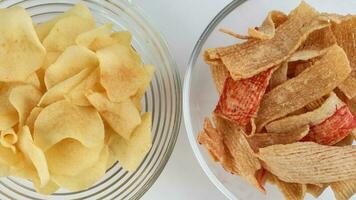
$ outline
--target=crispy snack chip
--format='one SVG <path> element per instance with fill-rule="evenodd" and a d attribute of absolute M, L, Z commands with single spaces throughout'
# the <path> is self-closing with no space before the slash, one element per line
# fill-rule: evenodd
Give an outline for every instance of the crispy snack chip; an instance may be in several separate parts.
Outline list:
<path fill-rule="evenodd" d="M 307 189 L 305 184 L 293 183 L 289 183 L 279 180 L 277 176 L 272 175 L 273 179 L 273 182 L 279 189 L 283 194 L 286 200 L 303 200 Z"/>
<path fill-rule="evenodd" d="M 235 80 L 244 78 L 248 78 L 260 73 L 279 64 L 288 58 L 301 44 L 309 34 L 316 30 L 326 27 L 329 24 L 314 18 L 319 14 L 316 11 L 304 2 L 303 2 L 288 16 L 288 20 L 281 25 L 276 31 L 275 36 L 269 40 L 265 40 L 247 45 L 231 54 L 221 57 L 223 62 L 229 70 L 231 75 Z"/>
<path fill-rule="evenodd" d="M 1 48 L 0 57 L 0 81 L 10 82 L 11 81 L 24 81 L 40 67 L 45 57 L 46 51 L 40 42 L 33 27 L 31 18 L 23 8 L 17 7 L 11 7 L 13 8 L 0 9 L 0 44 Z"/>
<path fill-rule="evenodd" d="M 269 12 L 266 18 L 260 27 L 254 28 L 249 28 L 248 31 L 249 36 L 255 38 L 259 39 L 264 40 L 272 39 L 274 37 L 276 30 L 277 26 L 278 27 L 286 21 L 287 21 L 288 17 L 282 12 L 278 11 L 272 11 L 270 12 Z"/>
<path fill-rule="evenodd" d="M 43 109 L 42 107 L 34 107 L 31 111 L 26 120 L 26 121 L 25 125 L 29 128 L 31 133 L 33 133 L 34 129 L 34 125 L 35 121 L 40 113 Z"/>
<path fill-rule="evenodd" d="M 297 115 L 293 115 L 274 121 L 266 125 L 266 127 L 267 131 L 280 133 L 281 132 L 285 132 L 301 127 L 305 125 L 312 125 L 310 126 L 316 125 L 322 122 L 326 119 L 332 116 L 336 111 L 338 109 L 344 106 L 345 104 L 338 98 L 336 94 L 332 92 L 319 108 L 316 109 L 309 112 L 306 112 L 302 114 Z"/>
<path fill-rule="evenodd" d="M 131 47 L 132 37 L 131 33 L 127 31 L 121 31 L 117 32 L 114 32 L 110 35 L 103 35 L 96 38 L 91 44 L 89 48 L 93 50 L 93 51 L 97 51 L 103 48 L 105 48 L 115 44 L 119 44 L 123 45 L 127 47 Z"/>
<path fill-rule="evenodd" d="M 141 101 L 144 96 L 147 89 L 149 88 L 150 84 L 151 81 L 154 75 L 155 69 L 153 65 L 144 65 L 144 66 L 146 73 L 146 82 L 143 83 L 143 84 L 138 90 L 135 95 L 131 97 L 131 99 L 135 105 L 138 110 L 141 111 Z"/>
<path fill-rule="evenodd" d="M 303 107 L 309 103 L 320 98 L 329 93 L 341 83 L 348 76 L 351 71 L 348 60 L 343 50 L 338 45 L 333 45 L 321 59 L 314 63 L 315 64 L 304 71 L 296 77 L 287 81 L 265 95 L 262 101 L 256 121 L 258 131 L 262 129 L 267 123 L 284 116 Z"/>
<path fill-rule="evenodd" d="M 18 124 L 18 115 L 16 110 L 12 105 L 9 100 L 9 95 L 10 97 L 11 90 L 14 86 L 14 85 L 7 83 L 0 83 L 0 130 L 5 130 L 9 129 L 15 125 L 17 122 Z"/>
<path fill-rule="evenodd" d="M 309 193 L 315 197 L 316 198 L 318 198 L 324 191 L 328 186 L 327 184 L 321 184 L 321 187 L 320 185 L 310 184 L 306 184 L 307 188 L 307 193 Z"/>
<path fill-rule="evenodd" d="M 351 198 L 356 192 L 356 179 L 352 179 L 344 181 L 343 181 L 331 183 L 330 185 L 334 193 L 336 200 L 347 200 Z"/>
<path fill-rule="evenodd" d="M 0 143 L 3 147 L 8 148 L 10 148 L 15 154 L 16 152 L 16 148 L 15 144 L 17 143 L 18 139 L 18 137 L 15 131 L 12 128 L 7 130 L 2 130 L 0 133 Z"/>
<path fill-rule="evenodd" d="M 261 99 L 265 92 L 270 78 L 272 74 L 272 70 L 268 70 L 251 78 L 234 81 L 230 76 L 225 81 L 223 92 L 220 97 L 219 101 L 214 111 L 215 114 L 232 121 L 239 125 L 244 127 L 248 125 L 251 121 L 251 119 L 255 118 L 260 104 Z"/>
<path fill-rule="evenodd" d="M 109 147 L 112 151 L 122 167 L 130 171 L 135 171 L 143 160 L 151 148 L 152 144 L 151 129 L 151 113 L 145 113 L 142 117 L 142 122 L 134 131 L 131 136 L 131 137 L 128 141 L 117 134 L 111 134 L 113 136 L 109 142 Z"/>
<path fill-rule="evenodd" d="M 101 36 L 106 36 L 111 34 L 113 24 L 106 24 L 99 27 L 89 31 L 83 33 L 79 35 L 78 36 L 76 39 L 76 44 L 82 46 L 86 47 L 88 48 L 95 40 L 97 38 Z"/>
<path fill-rule="evenodd" d="M 229 72 L 225 66 L 226 65 L 220 64 L 216 65 L 210 65 L 210 69 L 214 83 L 219 94 L 221 95 L 223 91 L 225 81 L 229 76 Z"/>
<path fill-rule="evenodd" d="M 348 18 L 347 18 L 340 23 L 338 24 L 334 23 L 332 26 L 332 30 L 337 40 L 337 42 L 345 51 L 349 59 L 352 70 L 351 74 L 350 75 L 339 87 L 340 90 L 350 99 L 356 96 L 356 87 L 355 89 L 356 81 L 356 37 L 355 39 L 356 31 L 356 16 L 352 16 Z"/>
<path fill-rule="evenodd" d="M 88 107 L 80 107 L 72 104 L 65 100 L 62 100 L 45 107 L 38 116 L 35 122 L 34 129 L 34 138 L 35 144 L 39 146 L 44 152 L 60 141 L 66 138 L 72 138 L 79 141 L 88 148 L 103 144 L 104 140 L 104 126 L 99 114 L 95 109 Z"/>
<path fill-rule="evenodd" d="M 105 94 L 99 93 L 94 92 L 87 95 L 89 102 L 98 110 L 100 114 L 103 118 L 115 132 L 124 138 L 129 140 L 134 130 L 141 122 L 141 118 L 140 114 L 138 110 L 130 99 L 125 100 L 118 103 L 111 102 L 106 96 Z"/>
<path fill-rule="evenodd" d="M 347 180 L 356 178 L 356 150 L 355 146 L 336 147 L 332 146 L 325 146 L 310 142 L 298 142 L 293 144 L 281 145 L 275 145 L 259 149 L 258 157 L 264 162 L 264 167 L 269 171 L 274 174 L 280 179 L 286 182 L 309 184 L 314 184 L 327 183 Z"/>
<path fill-rule="evenodd" d="M 288 63 L 286 62 L 284 63 L 283 63 L 274 71 L 272 75 L 268 86 L 268 90 L 270 90 L 283 83 L 288 80 L 287 74 L 288 76 Z"/>

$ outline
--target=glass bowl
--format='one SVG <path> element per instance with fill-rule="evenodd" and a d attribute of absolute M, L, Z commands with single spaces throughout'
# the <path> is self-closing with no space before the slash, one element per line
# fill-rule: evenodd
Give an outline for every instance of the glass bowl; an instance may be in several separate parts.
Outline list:
<path fill-rule="evenodd" d="M 197 137 L 199 132 L 202 128 L 203 122 L 205 117 L 210 117 L 213 110 L 218 100 L 218 95 L 211 77 L 209 66 L 204 63 L 203 57 L 204 49 L 221 46 L 226 46 L 240 41 L 220 32 L 218 28 L 226 28 L 242 34 L 246 34 L 248 28 L 251 27 L 259 26 L 269 11 L 274 10 L 280 10 L 287 13 L 299 4 L 301 0 L 290 0 L 286 1 L 276 0 L 263 1 L 259 0 L 234 0 L 218 13 L 218 14 L 210 23 L 200 37 L 196 44 L 191 56 L 189 63 L 189 68 L 186 74 L 183 89 L 183 108 L 185 125 L 189 140 L 196 157 L 206 174 L 215 185 L 227 198 L 235 200 L 260 200 L 265 199 L 272 200 L 284 198 L 278 189 L 271 185 L 267 185 L 267 195 L 262 194 L 240 178 L 224 171 L 220 164 L 213 162 L 206 149 L 197 142 Z M 307 0 L 308 3 L 321 12 L 327 12 L 345 14 L 349 13 L 356 14 L 356 2 L 346 0 L 342 1 L 330 0 L 318 1 L 320 0 Z M 318 199 L 335 199 L 329 188 Z M 307 194 L 305 199 L 314 199 L 311 195 Z"/>
<path fill-rule="evenodd" d="M 97 24 L 112 23 L 114 31 L 121 30 L 129 30 L 133 35 L 133 46 L 139 53 L 142 57 L 144 63 L 149 63 L 155 65 L 156 69 L 155 75 L 147 92 L 143 101 L 143 110 L 148 111 L 153 113 L 153 121 L 152 130 L 153 144 L 150 151 L 138 169 L 134 172 L 130 173 L 122 169 L 118 163 L 114 164 L 97 184 L 86 190 L 77 192 L 70 192 L 63 189 L 59 190 L 51 196 L 46 196 L 36 193 L 31 182 L 21 179 L 10 177 L 0 179 L 0 200 L 15 199 L 34 199 L 38 200 L 51 199 L 57 200 L 68 199 L 138 199 L 149 189 L 159 176 L 170 156 L 175 144 L 179 130 L 181 119 L 181 84 L 179 75 L 174 61 L 169 52 L 166 44 L 158 32 L 150 26 L 140 10 L 127 1 L 123 0 L 115 0 L 111 1 L 99 0 L 84 0 L 83 2 L 89 7 L 97 21 Z M 80 1 L 68 0 L 5 0 L 0 2 L 0 7 L 4 8 L 17 5 L 25 8 L 29 12 L 36 23 L 45 21 L 67 10 Z"/>

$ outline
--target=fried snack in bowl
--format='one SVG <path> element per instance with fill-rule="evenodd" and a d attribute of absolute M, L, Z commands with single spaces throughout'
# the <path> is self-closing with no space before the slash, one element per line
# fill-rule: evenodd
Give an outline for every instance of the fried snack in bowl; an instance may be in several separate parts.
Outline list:
<path fill-rule="evenodd" d="M 271 11 L 260 27 L 248 29 L 249 37 L 239 37 L 244 42 L 223 47 L 205 49 L 204 60 L 210 67 L 211 75 L 219 96 L 216 106 L 212 113 L 214 124 L 206 117 L 204 122 L 203 129 L 198 135 L 198 142 L 206 148 L 213 161 L 219 162 L 225 171 L 242 178 L 263 192 L 269 192 L 261 175 L 264 170 L 267 175 L 267 182 L 277 186 L 286 199 L 303 199 L 310 193 L 317 198 L 329 185 L 334 192 L 336 199 L 350 199 L 355 192 L 356 167 L 356 149 L 353 144 L 356 127 L 356 120 L 354 105 L 354 89 L 356 85 L 353 81 L 354 69 L 354 54 L 356 50 L 354 33 L 356 27 L 354 14 L 345 16 L 325 13 L 320 13 L 303 1 L 287 15 L 278 11 Z"/>

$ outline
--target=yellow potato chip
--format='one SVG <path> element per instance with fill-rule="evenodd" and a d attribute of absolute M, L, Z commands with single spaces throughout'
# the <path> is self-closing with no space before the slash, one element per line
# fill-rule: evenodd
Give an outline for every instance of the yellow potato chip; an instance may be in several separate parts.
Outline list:
<path fill-rule="evenodd" d="M 131 99 L 135 105 L 138 110 L 141 111 L 141 101 L 144 96 L 146 91 L 150 85 L 150 83 L 154 75 L 154 66 L 150 65 L 144 65 L 144 68 L 146 72 L 146 79 L 145 77 L 146 82 L 139 88 L 135 95 L 131 97 Z"/>
<path fill-rule="evenodd" d="M 306 185 L 304 184 L 292 183 L 288 183 L 280 180 L 275 176 L 272 175 L 274 180 L 273 181 L 274 183 L 279 189 L 283 194 L 286 200 L 304 200 L 304 198 L 306 191 Z"/>
<path fill-rule="evenodd" d="M 40 180 L 40 187 L 42 187 L 46 185 L 50 180 L 50 175 L 48 170 L 47 161 L 45 156 L 42 150 L 34 144 L 29 128 L 25 126 L 20 129 L 20 130 L 18 134 L 18 147 L 24 155 L 34 166 L 37 172 L 38 176 Z"/>
<path fill-rule="evenodd" d="M 10 93 L 13 86 L 12 84 L 4 83 L 0 83 L 0 130 L 5 130 L 9 129 L 15 125 L 18 121 L 18 115 L 16 110 L 12 105 L 9 100 Z"/>
<path fill-rule="evenodd" d="M 140 114 L 138 110 L 130 99 L 125 100 L 119 103 L 112 102 L 107 98 L 105 94 L 99 93 L 94 92 L 87 95 L 89 101 L 99 112 L 103 118 L 109 125 L 113 130 L 125 139 L 129 140 L 132 134 L 134 129 L 141 123 L 141 118 Z"/>
<path fill-rule="evenodd" d="M 57 101 L 64 99 L 66 94 L 67 94 L 89 76 L 93 70 L 89 68 L 86 68 L 82 70 L 82 71 L 75 75 L 57 84 L 49 89 L 42 97 L 38 105 L 42 106 L 44 105 L 48 105 Z"/>
<path fill-rule="evenodd" d="M 112 29 L 113 24 L 106 24 L 99 27 L 89 31 L 83 33 L 79 35 L 78 36 L 76 39 L 76 44 L 88 48 L 93 42 L 96 38 L 103 36 L 110 36 Z"/>
<path fill-rule="evenodd" d="M 12 89 L 9 98 L 9 100 L 13 107 L 17 110 L 19 122 L 18 126 L 20 128 L 25 124 L 26 120 L 30 113 L 32 109 L 36 106 L 40 99 L 42 95 L 40 91 L 38 89 L 31 85 L 19 85 L 21 86 L 17 86 Z"/>
<path fill-rule="evenodd" d="M 321 145 L 311 142 L 297 142 L 297 143 L 282 145 L 274 145 L 259 149 L 258 157 L 262 160 L 266 169 L 283 181 L 287 182 L 307 184 L 314 184 L 327 183 L 347 180 L 356 178 L 356 146 L 348 146 L 340 147 Z"/>
<path fill-rule="evenodd" d="M 248 31 L 249 36 L 255 38 L 263 40 L 267 40 L 273 38 L 275 34 L 276 28 L 285 22 L 288 18 L 283 12 L 277 11 L 272 11 L 268 13 L 268 15 L 260 27 L 256 28 L 249 28 Z"/>
<path fill-rule="evenodd" d="M 23 155 L 18 151 L 14 152 L 10 149 L 2 146 L 0 144 L 0 175 L 3 176 L 8 176 L 12 175 L 17 171 L 20 169 L 24 168 L 24 161 L 25 159 Z"/>
<path fill-rule="evenodd" d="M 34 125 L 35 121 L 37 118 L 39 114 L 43 109 L 42 107 L 34 107 L 31 111 L 26 120 L 26 126 L 28 126 L 30 130 L 30 131 L 33 135 L 34 128 Z"/>
<path fill-rule="evenodd" d="M 86 96 L 85 95 L 93 88 L 95 84 L 99 83 L 100 71 L 99 67 L 92 72 L 81 82 L 77 85 L 67 94 L 65 94 L 65 98 L 71 102 L 76 105 L 83 106 L 87 106 L 91 105 Z"/>
<path fill-rule="evenodd" d="M 318 198 L 324 191 L 328 186 L 327 184 L 322 184 L 321 188 L 319 185 L 310 184 L 306 184 L 307 188 L 307 193 L 308 193 L 312 194 L 315 198 Z"/>
<path fill-rule="evenodd" d="M 343 181 L 331 183 L 330 185 L 334 193 L 336 200 L 347 200 L 351 198 L 356 192 L 356 179 L 352 179 L 344 181 Z"/>
<path fill-rule="evenodd" d="M 56 183 L 62 187 L 72 191 L 78 191 L 82 190 L 87 189 L 95 184 L 104 175 L 106 170 L 106 166 L 109 156 L 109 151 L 107 146 L 104 146 L 101 151 L 100 154 L 99 158 L 95 164 L 84 170 L 78 174 L 74 176 L 58 175 L 57 174 L 53 175 L 53 179 L 55 183 Z"/>
<path fill-rule="evenodd" d="M 219 94 L 221 94 L 223 90 L 224 84 L 226 79 L 229 75 L 229 72 L 225 66 L 226 65 L 221 64 L 219 65 L 210 65 L 210 69 L 212 76 L 214 82 L 217 90 Z"/>
<path fill-rule="evenodd" d="M 98 60 L 94 52 L 89 50 L 84 47 L 78 46 L 71 46 L 62 53 L 59 57 L 56 62 L 49 66 L 46 71 L 44 79 L 47 89 L 49 89 L 55 85 L 71 77 L 80 72 L 84 69 L 93 69 L 99 65 Z"/>
<path fill-rule="evenodd" d="M 18 137 L 15 131 L 12 128 L 7 130 L 2 130 L 0 133 L 0 143 L 3 147 L 8 148 L 10 148 L 15 154 L 16 152 L 16 148 L 15 144 L 17 143 L 18 139 Z"/>
<path fill-rule="evenodd" d="M 151 113 L 145 113 L 142 117 L 142 122 L 134 131 L 130 139 L 126 140 L 117 134 L 113 134 L 110 142 L 109 143 L 109 147 L 113 152 L 116 158 L 124 169 L 131 171 L 135 171 L 139 166 L 152 146 L 151 127 L 152 120 L 151 119 Z"/>
<path fill-rule="evenodd" d="M 312 111 L 296 115 L 289 116 L 272 122 L 266 125 L 266 128 L 268 132 L 277 132 L 275 133 L 286 132 L 306 125 L 315 125 L 320 123 L 329 117 L 333 115 L 338 108 L 340 108 L 345 105 L 337 96 L 336 94 L 332 92 L 322 105 L 318 108 Z"/>
<path fill-rule="evenodd" d="M 48 167 L 51 174 L 60 175 L 74 176 L 79 174 L 96 163 L 98 161 L 100 154 L 104 144 L 102 143 L 90 148 L 88 148 L 83 145 L 78 140 L 67 138 L 62 140 L 58 143 L 53 146 L 45 152 L 46 157 L 48 162 Z"/>
<path fill-rule="evenodd" d="M 104 143 L 104 126 L 99 114 L 95 109 L 88 107 L 80 107 L 72 104 L 65 100 L 62 100 L 45 107 L 38 116 L 35 122 L 34 129 L 34 138 L 35 144 L 39 146 L 44 151 L 48 150 L 49 148 L 65 138 L 72 138 L 77 140 L 85 146 L 90 148 Z"/>
<path fill-rule="evenodd" d="M 261 148 L 276 144 L 287 144 L 296 142 L 300 140 L 304 137 L 309 133 L 309 126 L 307 125 L 294 130 L 290 130 L 289 132 L 281 133 L 257 133 L 247 138 L 248 142 L 249 142 L 251 147 L 257 152 L 259 148 Z"/>
<path fill-rule="evenodd" d="M 94 18 L 90 12 L 90 11 L 86 6 L 86 5 L 82 3 L 79 3 L 75 5 L 69 10 L 60 15 L 59 15 L 52 19 L 46 22 L 39 24 L 35 25 L 35 28 L 38 36 L 41 41 L 43 41 L 47 36 L 51 30 L 59 20 L 69 16 L 78 16 L 89 21 L 93 24 L 95 24 Z"/>
<path fill-rule="evenodd" d="M 0 9 L 0 59 L 0 81 L 10 82 L 11 81 L 24 81 L 40 67 L 45 57 L 46 51 L 38 39 L 35 30 L 34 30 L 31 18 L 23 8 L 17 7 L 11 7 L 13 8 Z"/>
<path fill-rule="evenodd" d="M 39 78 L 36 72 L 34 73 L 32 73 L 24 82 L 24 83 L 29 84 L 30 84 L 35 87 L 39 89 L 41 88 L 41 83 Z"/>
<path fill-rule="evenodd" d="M 221 57 L 222 60 L 230 72 L 231 76 L 236 80 L 238 79 L 249 78 L 285 61 L 301 44 L 306 38 L 306 36 L 314 31 L 328 26 L 329 23 L 318 20 L 312 19 L 319 14 L 312 8 L 303 1 L 299 6 L 290 13 L 287 21 L 282 24 L 276 31 L 275 36 L 269 40 L 262 40 L 258 42 L 247 45 L 231 54 Z"/>
<path fill-rule="evenodd" d="M 99 59 L 101 74 L 101 84 L 105 89 L 107 93 L 110 100 L 114 102 L 119 102 L 132 96 L 149 81 L 146 80 L 150 78 L 147 71 L 142 66 L 141 60 L 137 53 L 130 48 L 119 44 L 116 44 L 109 47 L 100 50 L 96 53 Z"/>
<path fill-rule="evenodd" d="M 43 41 L 43 45 L 46 49 L 48 51 L 64 51 L 66 48 L 75 44 L 75 40 L 77 37 L 79 35 L 94 28 L 95 26 L 92 21 L 76 16 L 69 16 L 59 20 L 58 21 L 53 27 L 47 36 Z"/>
<path fill-rule="evenodd" d="M 108 36 L 109 35 L 105 35 L 97 37 L 91 44 L 89 48 L 90 49 L 94 51 L 96 51 L 106 47 L 108 47 L 117 43 L 123 45 L 127 47 L 131 47 L 132 36 L 130 32 L 126 31 L 118 31 L 120 32 L 115 32 Z"/>
<path fill-rule="evenodd" d="M 333 45 L 315 64 L 294 78 L 290 79 L 265 95 L 261 103 L 257 118 L 256 117 L 257 130 L 259 131 L 268 123 L 284 116 L 303 107 L 309 103 L 314 101 L 329 93 L 339 85 L 343 81 L 344 81 L 349 74 L 351 70 L 348 60 L 343 50 L 338 45 Z"/>

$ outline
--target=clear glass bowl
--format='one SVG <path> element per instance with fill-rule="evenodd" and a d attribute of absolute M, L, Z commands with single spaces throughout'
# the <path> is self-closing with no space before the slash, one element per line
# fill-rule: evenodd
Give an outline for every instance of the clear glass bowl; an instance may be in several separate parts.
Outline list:
<path fill-rule="evenodd" d="M 283 199 L 278 189 L 270 185 L 267 186 L 267 195 L 262 194 L 253 187 L 241 180 L 238 176 L 234 176 L 229 173 L 225 172 L 219 164 L 212 161 L 205 148 L 197 143 L 197 135 L 202 128 L 203 122 L 205 117 L 210 116 L 218 100 L 218 95 L 211 77 L 209 66 L 204 63 L 203 57 L 204 49 L 221 46 L 226 46 L 240 41 L 218 31 L 219 28 L 226 28 L 242 34 L 246 34 L 248 28 L 251 27 L 259 26 L 267 14 L 271 10 L 280 10 L 287 13 L 299 4 L 301 0 L 287 0 L 289 1 L 273 0 L 264 1 L 258 0 L 235 0 L 228 5 L 222 10 L 218 14 L 211 22 L 200 37 L 196 44 L 191 56 L 189 63 L 189 68 L 186 74 L 183 89 L 183 109 L 185 126 L 191 146 L 201 166 L 206 174 L 219 190 L 223 193 L 230 199 L 237 200 L 259 200 L 266 199 L 270 200 Z M 327 12 L 345 14 L 349 13 L 356 14 L 356 1 L 342 0 L 344 1 L 328 0 L 307 0 L 313 7 L 322 12 Z M 318 199 L 335 199 L 329 188 Z M 305 199 L 314 199 L 309 193 Z"/>
<path fill-rule="evenodd" d="M 27 199 L 34 199 L 38 200 L 51 199 L 57 200 L 70 199 L 139 199 L 152 185 L 157 179 L 167 162 L 170 156 L 175 144 L 179 130 L 181 119 L 181 84 L 179 74 L 177 70 L 175 62 L 170 54 L 166 44 L 158 32 L 149 25 L 141 11 L 130 3 L 124 0 L 114 0 L 110 1 L 100 0 L 84 0 L 83 2 L 90 8 L 98 24 L 112 23 L 114 30 L 129 30 L 133 35 L 133 45 L 142 57 L 144 63 L 149 63 L 155 65 L 156 69 L 155 75 L 149 89 L 146 93 L 143 103 L 144 110 L 149 111 L 153 113 L 153 124 L 152 128 L 153 144 L 149 153 L 138 169 L 134 172 L 130 173 L 122 169 L 118 163 L 109 169 L 103 178 L 94 186 L 84 191 L 76 192 L 71 192 L 61 189 L 49 197 L 36 193 L 31 182 L 21 179 L 10 177 L 0 179 L 0 200 L 14 199 L 18 200 Z M 45 21 L 67 10 L 80 1 L 66 0 L 5 0 L 0 2 L 0 7 L 4 8 L 17 5 L 25 8 L 32 15 L 33 19 L 36 23 Z"/>

